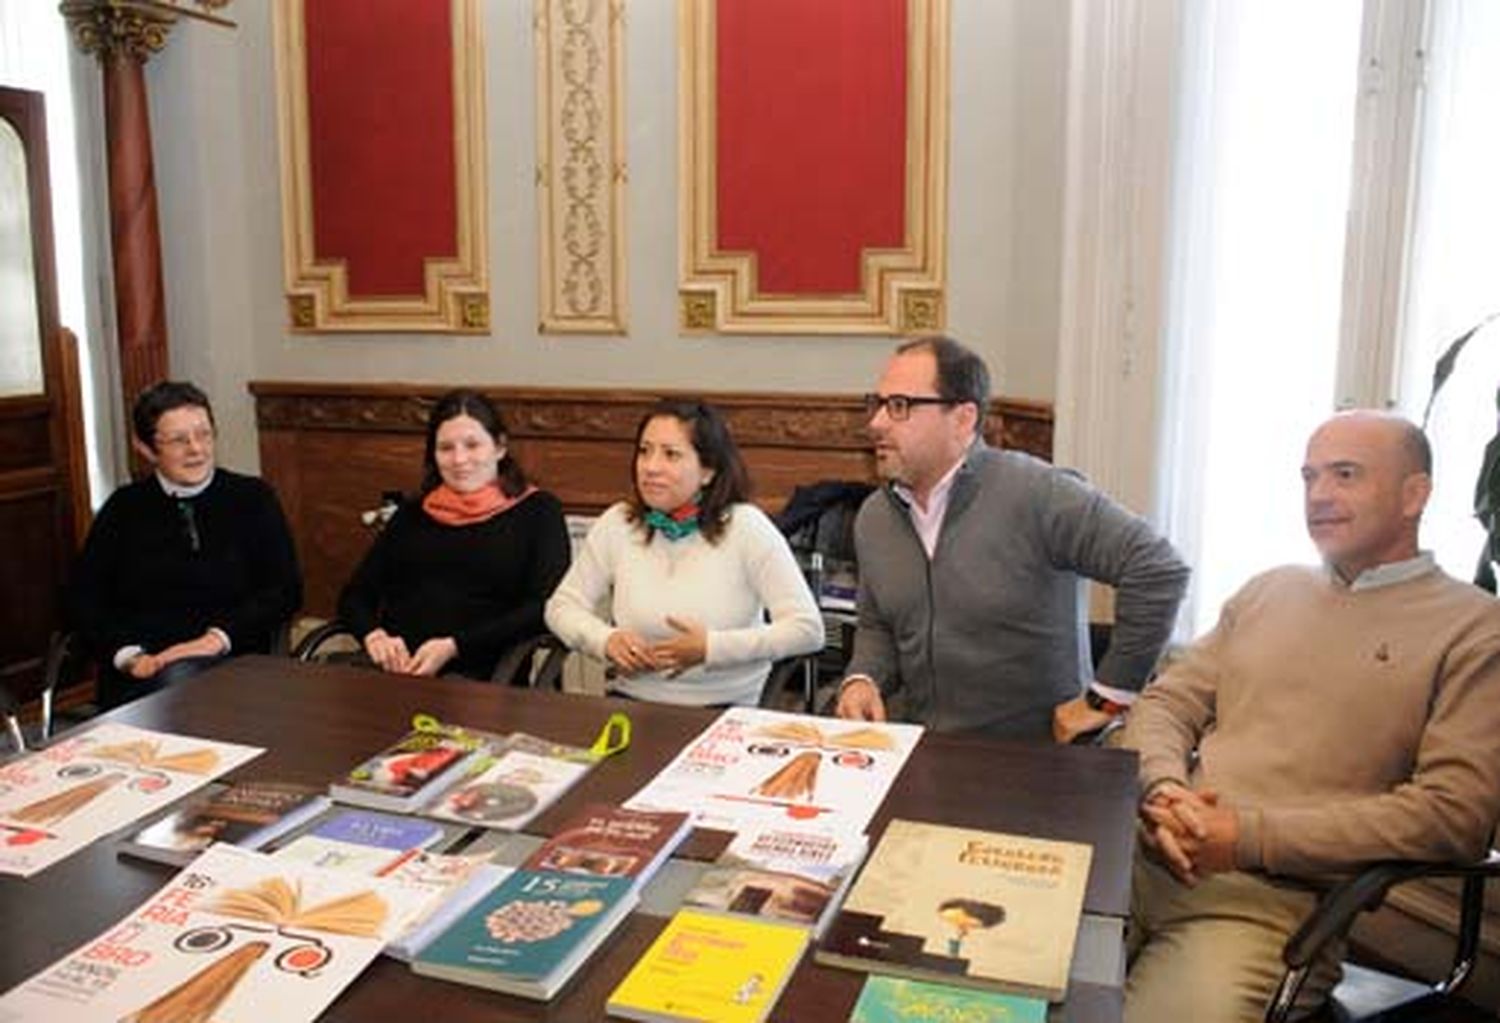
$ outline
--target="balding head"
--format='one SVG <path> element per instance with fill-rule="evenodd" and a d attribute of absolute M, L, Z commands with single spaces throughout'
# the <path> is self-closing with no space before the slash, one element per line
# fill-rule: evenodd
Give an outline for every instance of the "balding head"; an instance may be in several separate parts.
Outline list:
<path fill-rule="evenodd" d="M 1306 519 L 1309 533 L 1325 560 L 1348 582 L 1370 567 L 1411 558 L 1417 553 L 1420 516 L 1431 490 L 1431 454 L 1423 432 L 1402 417 L 1375 410 L 1354 410 L 1334 416 L 1319 427 L 1309 441 L 1303 471 Z"/>

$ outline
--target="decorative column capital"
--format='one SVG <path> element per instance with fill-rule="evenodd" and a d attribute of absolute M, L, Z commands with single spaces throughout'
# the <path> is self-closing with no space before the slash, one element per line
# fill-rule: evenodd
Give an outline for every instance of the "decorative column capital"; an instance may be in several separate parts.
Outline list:
<path fill-rule="evenodd" d="M 163 49 L 169 32 L 178 20 L 178 14 L 161 4 L 131 0 L 62 0 L 58 8 L 72 30 L 75 40 L 81 51 L 104 59 L 117 55 L 125 55 L 142 62 Z"/>

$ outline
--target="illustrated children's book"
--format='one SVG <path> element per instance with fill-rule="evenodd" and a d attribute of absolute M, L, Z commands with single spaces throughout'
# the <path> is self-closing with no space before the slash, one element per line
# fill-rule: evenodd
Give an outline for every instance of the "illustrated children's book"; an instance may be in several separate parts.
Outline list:
<path fill-rule="evenodd" d="M 868 977 L 848 1023 L 906 1023 L 916 1019 L 933 1023 L 1045 1023 L 1048 1003 L 1044 1000 L 872 974 Z"/>
<path fill-rule="evenodd" d="M 467 773 L 421 810 L 424 814 L 473 826 L 511 830 L 520 829 L 545 810 L 591 768 L 595 760 L 582 748 L 552 743 L 517 732 L 496 753 L 483 755 L 472 763 Z"/>
<path fill-rule="evenodd" d="M 891 821 L 823 939 L 816 955 L 819 962 L 952 984 L 985 988 L 1056 1001 L 1064 997 L 1092 855 L 1091 846 L 899 820 Z"/>
<path fill-rule="evenodd" d="M 330 795 L 340 802 L 397 812 L 411 812 L 462 777 L 473 760 L 484 754 L 484 738 L 463 729 L 434 722 L 424 722 L 416 727 L 398 742 L 363 762 L 330 786 Z"/>
<path fill-rule="evenodd" d="M 632 809 L 688 811 L 698 826 L 737 831 L 752 823 L 799 822 L 812 829 L 862 833 L 919 739 L 923 728 L 915 725 L 844 721 L 751 708 L 736 707 L 725 710 L 705 731 L 688 743 L 672 762 L 623 805 Z"/>
<path fill-rule="evenodd" d="M 386 947 L 385 954 L 408 963 L 434 938 L 513 872 L 511 868 L 491 863 L 488 854 L 445 854 L 417 850 L 397 860 L 378 876 L 413 890 L 426 898 L 423 908 Z"/>
<path fill-rule="evenodd" d="M 410 914 L 412 894 L 389 882 L 282 862 L 223 843 L 212 846 L 140 907 L 106 932 L 0 997 L 0 1018 L 68 1023 L 103 1020 L 145 1023 L 212 1019 L 216 1023 L 288 1023 L 316 1018 L 380 951 L 393 932 L 394 923 Z"/>
<path fill-rule="evenodd" d="M 628 1019 L 654 1021 L 714 1021 L 718 1023 L 757 1023 L 769 1013 L 805 951 L 810 936 L 807 929 L 768 921 L 719 915 L 684 909 L 675 915 L 610 996 L 606 1007 L 611 1014 Z"/>
<path fill-rule="evenodd" d="M 30 876 L 102 836 L 161 809 L 264 752 L 261 748 L 152 731 L 118 723 L 104 723 L 49 747 L 0 766 L 0 873 Z"/>
<path fill-rule="evenodd" d="M 643 886 L 692 829 L 687 813 L 633 811 L 607 804 L 591 804 L 570 820 L 556 835 L 541 846 L 522 865 L 524 869 L 629 878 L 637 891 Z"/>
<path fill-rule="evenodd" d="M 533 999 L 550 1000 L 635 905 L 636 897 L 629 878 L 556 874 L 518 869 L 424 948 L 412 964 L 417 973 L 493 989 Z"/>
<path fill-rule="evenodd" d="M 404 816 L 360 810 L 342 810 L 329 816 L 275 850 L 275 857 L 332 869 L 340 869 L 372 875 L 384 872 L 415 851 L 441 843 L 447 836 L 446 828 L 435 822 Z"/>
<path fill-rule="evenodd" d="M 121 844 L 120 852 L 159 862 L 184 866 L 215 841 L 227 842 L 248 849 L 258 849 L 302 825 L 331 805 L 322 789 L 293 783 L 266 781 L 247 781 L 196 795 L 179 808 L 147 825 Z"/>
<path fill-rule="evenodd" d="M 686 906 L 778 920 L 813 928 L 815 936 L 822 933 L 865 854 L 868 839 L 862 834 L 830 833 L 801 829 L 794 823 L 750 826 L 739 832 L 716 862 L 707 869 L 683 900 Z"/>

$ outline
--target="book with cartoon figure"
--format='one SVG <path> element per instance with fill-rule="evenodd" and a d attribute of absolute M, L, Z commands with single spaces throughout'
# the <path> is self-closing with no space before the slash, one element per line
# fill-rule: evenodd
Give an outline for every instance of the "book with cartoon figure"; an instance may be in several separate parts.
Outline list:
<path fill-rule="evenodd" d="M 158 862 L 183 866 L 216 841 L 227 842 L 246 849 L 258 849 L 307 822 L 331 806 L 322 789 L 294 783 L 270 781 L 247 781 L 196 795 L 180 807 L 147 825 L 123 842 L 119 852 Z"/>
<path fill-rule="evenodd" d="M 0 1019 L 35 1019 L 58 1023 L 97 1021 L 213 1020 L 217 1023 L 289 1023 L 316 1018 L 369 963 L 416 908 L 416 896 L 393 883 L 272 860 L 262 854 L 221 843 L 211 847 L 136 910 L 99 936 L 0 997 Z"/>
<path fill-rule="evenodd" d="M 637 899 L 629 878 L 573 875 L 517 870 L 423 949 L 412 964 L 417 973 L 489 988 L 533 999 L 550 1000 L 634 906 Z"/>
<path fill-rule="evenodd" d="M 82 733 L 62 739 L 47 748 L 0 765 L 0 873 L 29 876 L 62 859 L 100 837 L 162 809 L 264 752 L 262 748 L 148 730 L 118 723 L 102 723 Z"/>
<path fill-rule="evenodd" d="M 917 725 L 845 721 L 745 707 L 728 708 L 625 804 L 630 809 L 688 811 L 698 826 L 736 831 L 751 824 L 796 823 L 816 830 L 863 832 L 920 738 L 923 729 Z"/>
<path fill-rule="evenodd" d="M 718 1023 L 758 1023 L 769 1014 L 805 951 L 810 937 L 807 929 L 763 920 L 722 916 L 684 908 L 675 915 L 607 1000 L 609 1014 L 627 1019 L 651 1021 L 714 1021 Z"/>
<path fill-rule="evenodd" d="M 892 819 L 821 942 L 816 958 L 829 964 L 1059 1001 L 1064 997 L 1092 855 L 1089 845 Z"/>

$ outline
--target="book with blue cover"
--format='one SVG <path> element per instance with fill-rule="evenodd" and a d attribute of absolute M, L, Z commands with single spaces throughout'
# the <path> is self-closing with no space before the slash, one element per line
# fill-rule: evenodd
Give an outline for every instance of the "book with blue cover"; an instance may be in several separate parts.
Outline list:
<path fill-rule="evenodd" d="M 364 810 L 342 810 L 315 823 L 311 828 L 276 849 L 275 856 L 327 868 L 342 869 L 374 875 L 382 873 L 414 850 L 429 848 L 447 836 L 445 827 L 432 821 Z"/>
<path fill-rule="evenodd" d="M 412 967 L 418 973 L 541 1000 L 551 999 L 635 905 L 637 898 L 630 878 L 562 874 L 518 869 L 421 951 Z"/>

